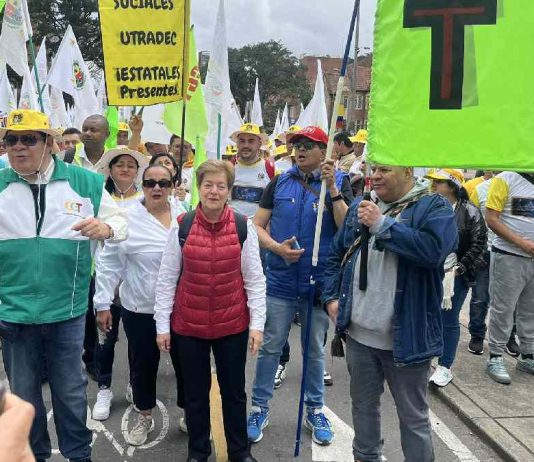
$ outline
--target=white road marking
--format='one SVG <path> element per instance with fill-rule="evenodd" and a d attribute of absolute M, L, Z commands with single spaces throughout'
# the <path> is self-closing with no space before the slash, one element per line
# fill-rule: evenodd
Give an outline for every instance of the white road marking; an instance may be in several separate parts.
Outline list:
<path fill-rule="evenodd" d="M 323 411 L 326 417 L 330 420 L 334 433 L 334 440 L 330 446 L 320 446 L 312 441 L 312 462 L 354 462 L 353 450 L 352 446 L 354 435 L 353 429 L 340 418 L 328 407 L 324 406 Z M 383 461 L 387 461 L 386 457 L 382 457 Z M 307 431 L 305 428 L 303 431 Z"/>
<path fill-rule="evenodd" d="M 129 425 L 129 420 L 131 413 L 134 409 L 134 405 L 130 405 L 125 412 L 122 419 L 121 429 L 124 439 L 128 445 L 127 452 L 128 457 L 132 457 L 136 449 L 148 449 L 153 447 L 160 443 L 167 435 L 169 428 L 169 417 L 168 412 L 165 406 L 161 401 L 157 400 L 156 402 L 162 416 L 162 427 L 158 436 L 154 439 L 141 446 L 131 446 L 128 441 Z"/>
<path fill-rule="evenodd" d="M 432 429 L 449 449 L 455 454 L 460 462 L 480 462 L 479 460 L 438 417 L 430 410 L 430 417 Z"/>

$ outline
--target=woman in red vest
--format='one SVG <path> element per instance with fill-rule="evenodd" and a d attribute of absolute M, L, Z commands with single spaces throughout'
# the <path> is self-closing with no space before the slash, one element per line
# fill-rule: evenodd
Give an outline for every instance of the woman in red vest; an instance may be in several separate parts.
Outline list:
<path fill-rule="evenodd" d="M 207 462 L 211 452 L 209 395 L 211 384 L 210 351 L 214 354 L 223 404 L 223 418 L 230 462 L 256 462 L 251 455 L 247 436 L 245 378 L 245 366 L 247 349 L 254 355 L 262 343 L 265 318 L 265 280 L 260 259 L 257 232 L 251 221 L 233 211 L 227 204 L 234 181 L 234 170 L 230 163 L 222 161 L 205 161 L 197 171 L 197 181 L 201 203 L 196 210 L 178 217 L 179 229 L 169 235 L 157 281 L 155 315 L 158 345 L 162 351 L 170 352 L 180 363 L 185 395 L 185 412 L 189 438 L 187 462 Z"/>

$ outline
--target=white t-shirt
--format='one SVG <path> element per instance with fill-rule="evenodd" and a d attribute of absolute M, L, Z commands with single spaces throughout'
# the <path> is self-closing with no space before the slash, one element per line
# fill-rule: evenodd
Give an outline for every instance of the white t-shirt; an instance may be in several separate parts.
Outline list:
<path fill-rule="evenodd" d="M 270 178 L 266 168 L 266 163 L 264 159 L 260 158 L 254 165 L 248 165 L 238 162 L 235 167 L 235 180 L 232 192 L 232 199 L 229 203 L 232 208 L 237 212 L 250 218 L 254 216 L 259 206 L 259 202 L 263 191 L 270 182 Z"/>

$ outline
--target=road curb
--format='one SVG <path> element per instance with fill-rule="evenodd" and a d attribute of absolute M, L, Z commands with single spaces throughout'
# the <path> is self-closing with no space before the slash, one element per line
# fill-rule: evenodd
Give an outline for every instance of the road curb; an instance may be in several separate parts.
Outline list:
<path fill-rule="evenodd" d="M 534 454 L 521 442 L 490 416 L 472 400 L 452 381 L 448 386 L 443 388 L 431 386 L 431 392 L 456 413 L 463 422 L 479 437 L 495 451 L 506 462 L 534 462 Z"/>

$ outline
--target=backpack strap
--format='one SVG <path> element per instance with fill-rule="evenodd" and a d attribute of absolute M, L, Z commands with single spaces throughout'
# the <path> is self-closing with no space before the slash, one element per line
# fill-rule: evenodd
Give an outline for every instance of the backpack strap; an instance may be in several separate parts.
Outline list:
<path fill-rule="evenodd" d="M 248 232 L 247 225 L 247 221 L 248 221 L 247 217 L 243 215 L 236 212 L 234 212 L 237 233 L 241 247 L 242 248 L 247 238 Z"/>
<path fill-rule="evenodd" d="M 269 177 L 269 179 L 272 179 L 275 175 L 276 171 L 275 170 L 275 164 L 271 161 L 267 159 L 265 161 L 265 168 L 267 173 Z"/>
<path fill-rule="evenodd" d="M 181 247 L 183 248 L 187 239 L 193 223 L 196 214 L 196 210 L 193 210 L 184 214 L 183 214 L 178 217 L 179 231 L 179 242 Z M 237 233 L 241 247 L 242 247 L 247 238 L 248 233 L 247 224 L 247 217 L 238 213 L 234 212 Z"/>
<path fill-rule="evenodd" d="M 179 241 L 181 248 L 183 248 L 187 239 L 193 223 L 196 213 L 196 209 L 186 213 L 178 217 L 179 231 Z"/>
<path fill-rule="evenodd" d="M 72 164 L 74 160 L 75 156 L 76 149 L 74 148 L 70 148 L 66 150 L 65 149 L 65 154 L 63 160 L 64 162 L 68 164 Z"/>

